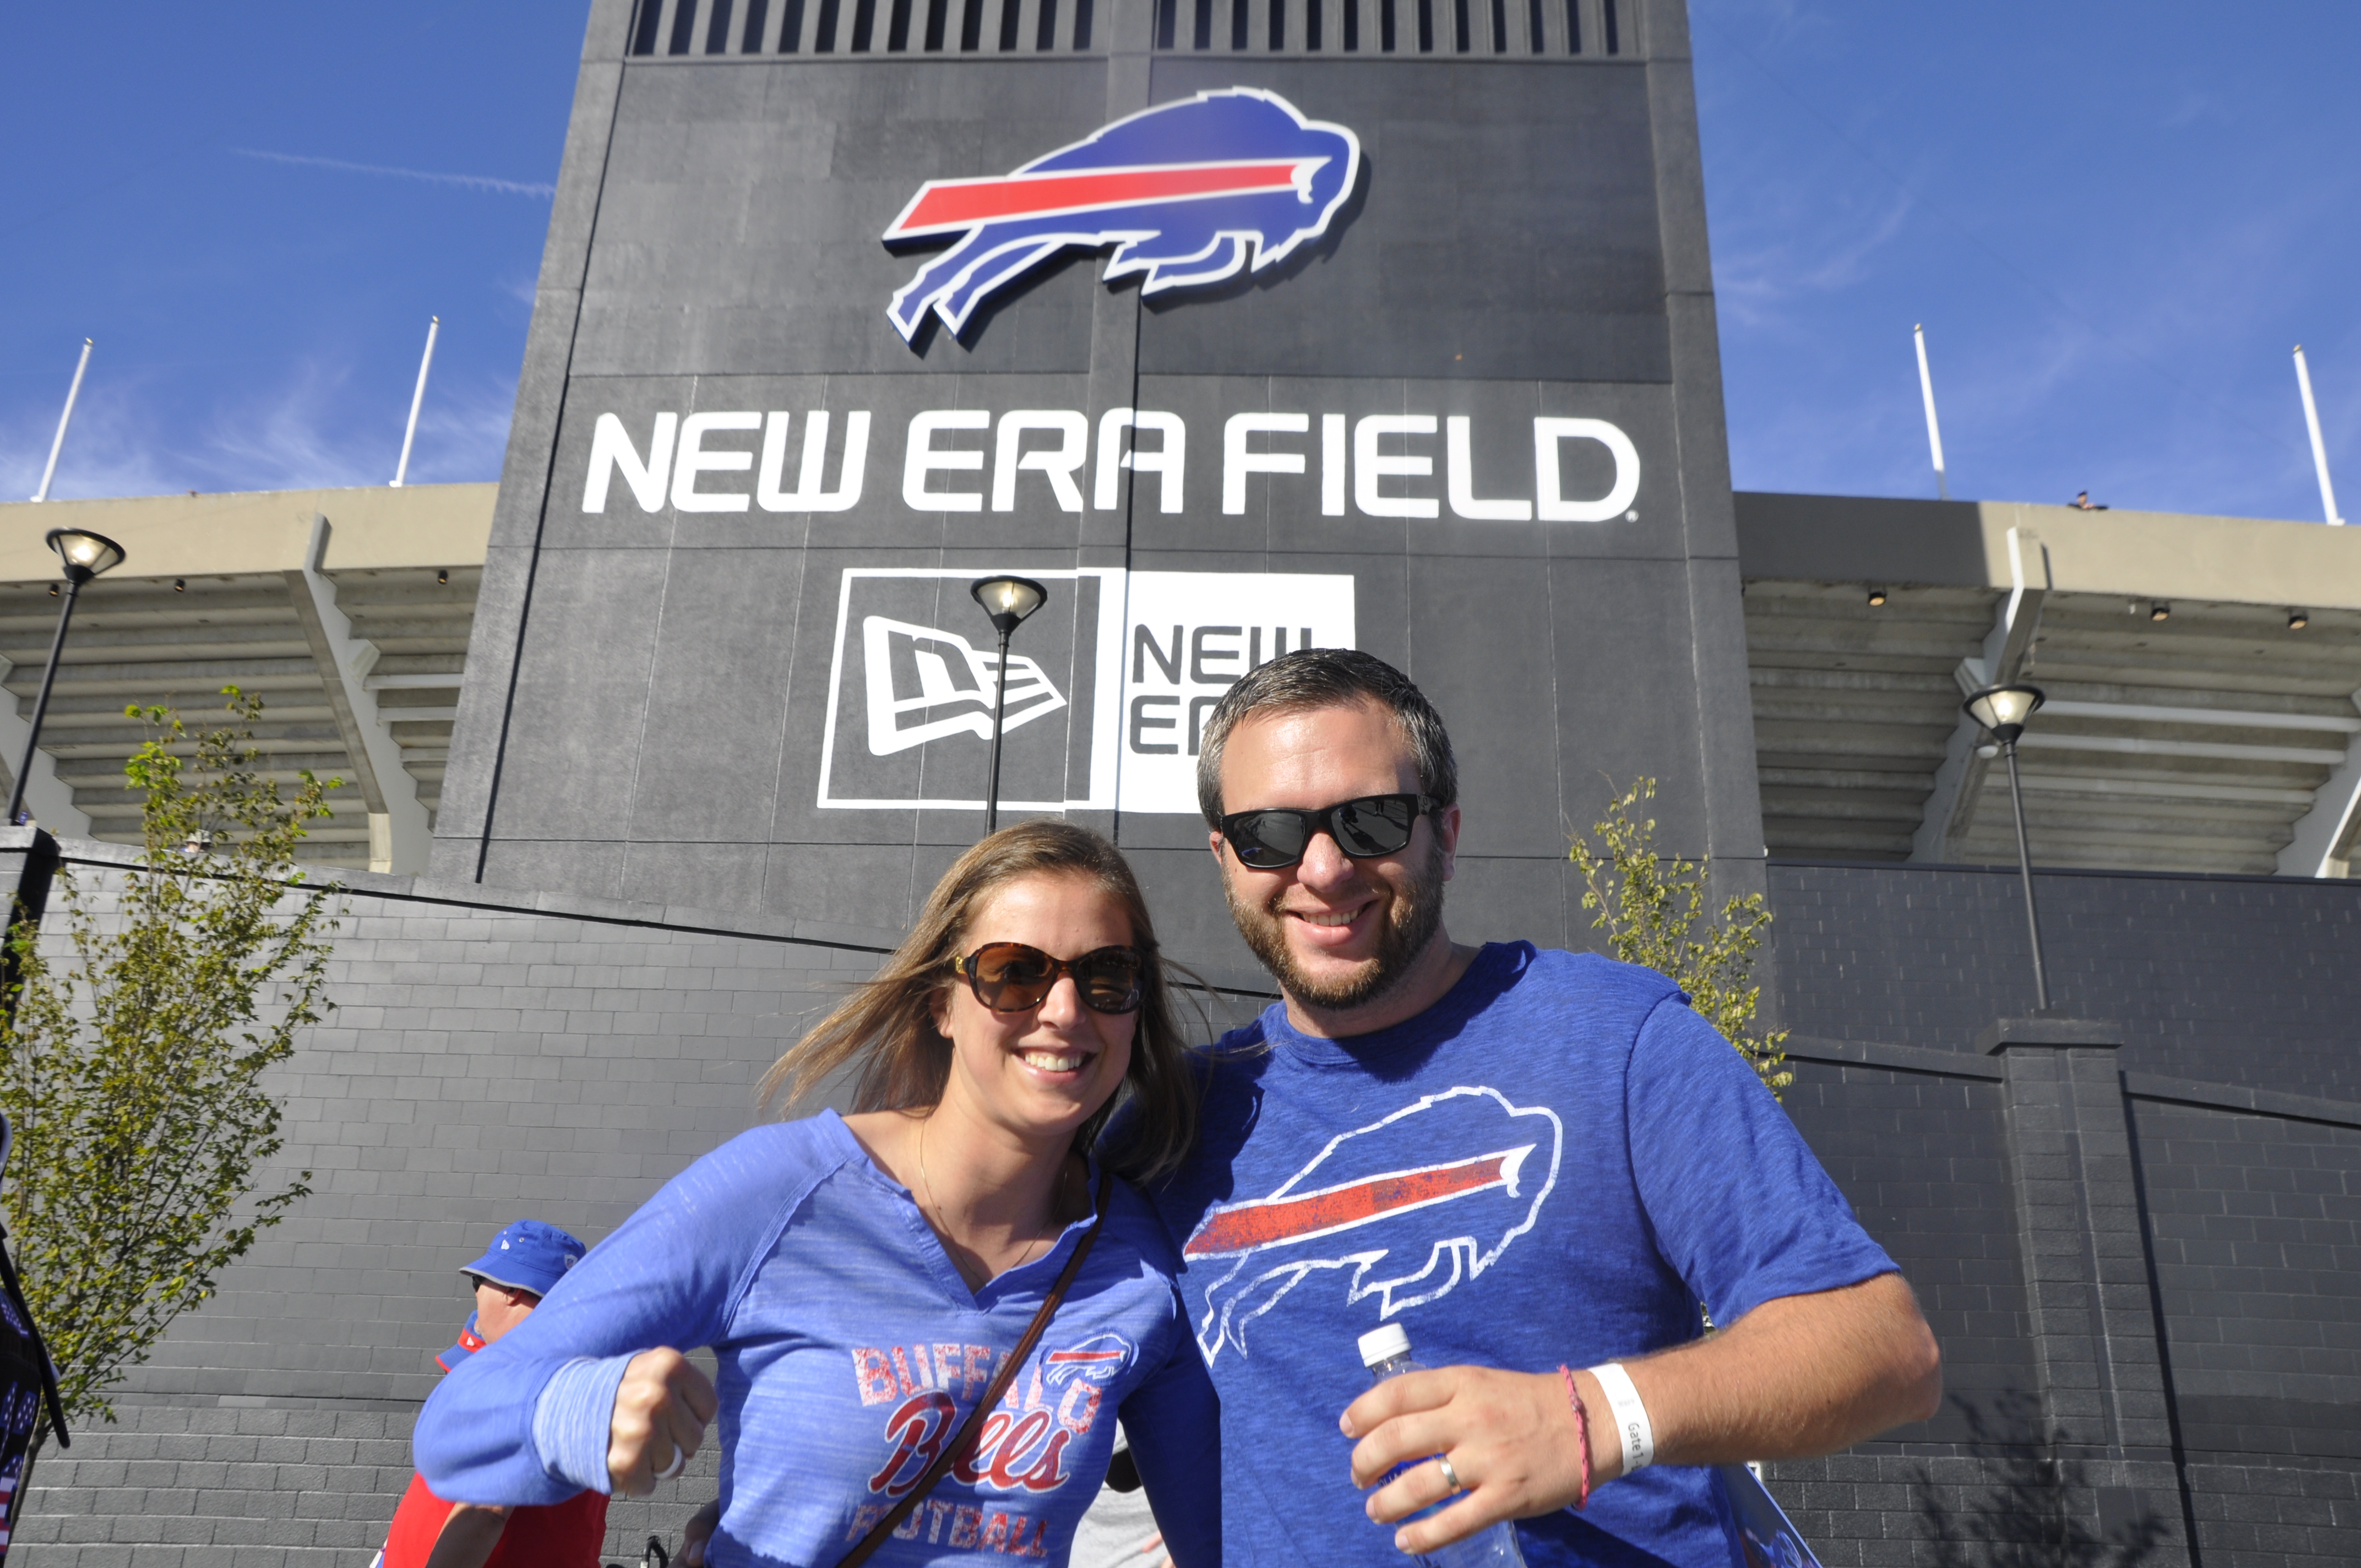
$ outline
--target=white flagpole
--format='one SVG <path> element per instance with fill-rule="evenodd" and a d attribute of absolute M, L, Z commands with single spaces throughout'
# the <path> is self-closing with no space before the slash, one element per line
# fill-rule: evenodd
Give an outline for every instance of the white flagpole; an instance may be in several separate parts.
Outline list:
<path fill-rule="evenodd" d="M 2293 356 L 2325 519 L 2330 525 L 2343 525 L 2345 521 L 2337 510 L 2323 440 L 2304 352 L 2300 345 L 2294 348 Z"/>
<path fill-rule="evenodd" d="M 1945 499 L 1949 499 L 1947 477 L 1923 326 L 1916 324 L 1914 328 L 1917 363 L 1933 465 L 1938 480 L 1939 496 Z"/>
<path fill-rule="evenodd" d="M 428 378 L 439 327 L 439 316 L 430 318 L 430 327 L 410 411 L 396 476 L 391 482 L 392 488 L 403 487 Z"/>
<path fill-rule="evenodd" d="M 30 499 L 38 503 L 48 499 L 66 434 L 93 349 L 93 340 L 86 338 L 53 441 L 38 493 Z"/>

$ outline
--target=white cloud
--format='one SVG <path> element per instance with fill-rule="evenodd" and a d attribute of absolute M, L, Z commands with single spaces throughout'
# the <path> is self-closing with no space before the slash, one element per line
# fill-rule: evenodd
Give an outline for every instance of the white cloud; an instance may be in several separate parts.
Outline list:
<path fill-rule="evenodd" d="M 218 482 L 199 488 L 279 489 L 387 483 L 390 479 L 399 447 L 400 425 L 393 422 L 390 439 L 381 433 L 363 434 L 348 430 L 332 435 L 321 422 L 349 373 L 310 364 L 299 367 L 288 384 L 255 401 L 216 411 L 203 443 L 188 456 Z"/>
<path fill-rule="evenodd" d="M 1734 233 L 1730 242 L 1716 246 L 1714 272 L 1717 297 L 1724 312 L 1747 327 L 1777 328 L 1788 323 L 1786 306 L 1802 295 L 1839 293 L 1858 286 L 1871 275 L 1872 258 L 1904 233 L 1915 205 L 1907 192 L 1896 192 L 1879 212 L 1864 213 L 1847 225 L 1850 233 L 1830 233 L 1833 224 L 1807 238 L 1787 213 L 1773 218 L 1761 213 L 1735 214 L 1727 226 Z"/>
<path fill-rule="evenodd" d="M 137 384 L 85 385 L 60 454 L 51 493 L 57 499 L 159 494 L 179 488 L 177 467 L 143 438 L 154 423 L 142 412 L 145 389 Z M 63 391 L 60 385 L 58 402 L 44 411 L 38 401 L 24 399 L 0 425 L 0 499 L 23 500 L 36 494 L 54 435 Z"/>
<path fill-rule="evenodd" d="M 322 168 L 333 170 L 399 178 L 505 194 L 514 194 L 546 200 L 553 198 L 556 188 L 551 183 L 517 181 L 495 177 L 420 170 L 397 167 L 371 165 L 334 159 L 247 148 L 232 148 L 238 156 L 291 165 Z"/>
<path fill-rule="evenodd" d="M 382 485 L 391 480 L 399 456 L 408 397 L 372 399 L 365 410 L 347 393 L 346 370 L 307 362 L 257 394 L 224 402 L 194 425 L 166 416 L 159 389 L 136 378 L 83 389 L 51 493 L 62 499 Z M 458 482 L 498 478 L 515 396 L 512 378 L 464 375 L 430 382 L 410 467 L 413 482 Z M 27 400 L 0 423 L 0 498 L 27 499 L 36 490 L 56 421 Z M 159 442 L 155 433 L 177 426 L 188 433 Z"/>

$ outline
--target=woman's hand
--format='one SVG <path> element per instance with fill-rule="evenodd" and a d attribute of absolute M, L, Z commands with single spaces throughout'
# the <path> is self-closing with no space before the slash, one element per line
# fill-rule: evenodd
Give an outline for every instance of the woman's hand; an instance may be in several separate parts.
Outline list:
<path fill-rule="evenodd" d="M 718 1524 L 721 1510 L 718 1497 L 699 1509 L 683 1528 L 681 1561 L 682 1568 L 703 1568 L 707 1562 L 706 1548 Z"/>
<path fill-rule="evenodd" d="M 608 1463 L 613 1493 L 637 1497 L 651 1494 L 658 1481 L 675 1477 L 700 1445 L 705 1428 L 718 1409 L 718 1398 L 710 1380 L 677 1351 L 667 1347 L 640 1353 L 629 1363 L 613 1407 Z"/>

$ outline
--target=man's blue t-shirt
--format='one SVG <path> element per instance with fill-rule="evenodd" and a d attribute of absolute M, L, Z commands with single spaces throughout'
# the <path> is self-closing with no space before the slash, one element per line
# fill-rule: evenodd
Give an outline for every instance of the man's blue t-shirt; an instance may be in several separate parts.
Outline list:
<path fill-rule="evenodd" d="M 1181 1300 L 1221 1398 L 1225 1563 L 1400 1566 L 1389 1528 L 1367 1519 L 1336 1420 L 1368 1385 L 1356 1340 L 1384 1321 L 1401 1323 L 1419 1363 L 1554 1372 L 1663 1349 L 1700 1336 L 1700 1303 L 1725 1324 L 1771 1299 L 1851 1285 L 1893 1269 L 1752 1069 L 1660 974 L 1632 966 L 1521 944 L 1487 946 L 1446 997 L 1400 1026 L 1340 1041 L 1300 1034 L 1278 1004 L 1213 1048 L 1198 1147 L 1181 1172 L 1150 1193 L 1182 1247 Z M 1599 1488 L 1584 1515 L 1566 1510 L 1518 1524 L 1530 1568 L 1576 1563 L 1725 1566 L 1740 1560 L 1726 1503 L 1709 1469 L 1658 1466 Z M 1594 1411 L 1593 1441 L 1615 1441 Z"/>

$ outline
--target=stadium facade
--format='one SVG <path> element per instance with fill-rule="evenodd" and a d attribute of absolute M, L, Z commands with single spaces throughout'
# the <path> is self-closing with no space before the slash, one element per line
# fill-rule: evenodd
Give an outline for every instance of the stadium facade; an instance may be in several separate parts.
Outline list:
<path fill-rule="evenodd" d="M 1769 995 L 1797 1066 L 1788 1108 L 1919 1290 L 1946 1348 L 1951 1398 L 1935 1421 L 1770 1479 L 1829 1564 L 2080 1560 L 2290 1564 L 2361 1556 L 2361 1080 L 2353 1066 L 2361 886 L 2348 879 L 2361 761 L 2361 537 L 2286 522 L 1730 493 L 1684 6 L 1664 0 L 595 0 L 505 468 L 488 488 L 71 504 L 146 573 L 93 589 L 31 796 L 88 897 L 119 885 L 127 805 L 110 779 L 121 704 L 271 681 L 275 754 L 348 777 L 323 859 L 347 869 L 333 1019 L 289 1071 L 291 1162 L 317 1190 L 126 1384 L 120 1422 L 42 1462 L 25 1536 L 35 1563 L 363 1562 L 408 1477 L 405 1435 L 462 1306 L 451 1269 L 489 1225 L 528 1211 L 593 1237 L 753 1113 L 750 1087 L 806 1017 L 891 945 L 938 870 L 980 831 L 994 683 L 1009 704 L 1004 807 L 1062 813 L 1112 833 L 1140 863 L 1171 943 L 1240 1012 L 1267 989 L 1229 933 L 1189 782 L 1202 711 L 1246 668 L 1303 644 L 1362 646 L 1409 669 L 1452 721 L 1469 824 L 1452 908 L 1457 935 L 1593 943 L 1564 851 L 1620 780 L 1657 778 L 1658 843 L 1770 898 L 1778 920 Z M 2057 1014 L 2033 1019 L 2004 795 L 1956 709 L 1963 685 L 2031 674 L 2056 700 L 2025 755 Z M 27 548 L 0 561 L 12 690 L 36 679 L 47 575 Z M 1049 588 L 1000 673 L 967 582 L 1005 570 Z M 710 1455 L 672 1496 L 615 1509 L 612 1555 L 694 1507 Z M 238 552 L 172 555 L 201 516 Z M 0 508 L 11 543 L 70 509 Z"/>

